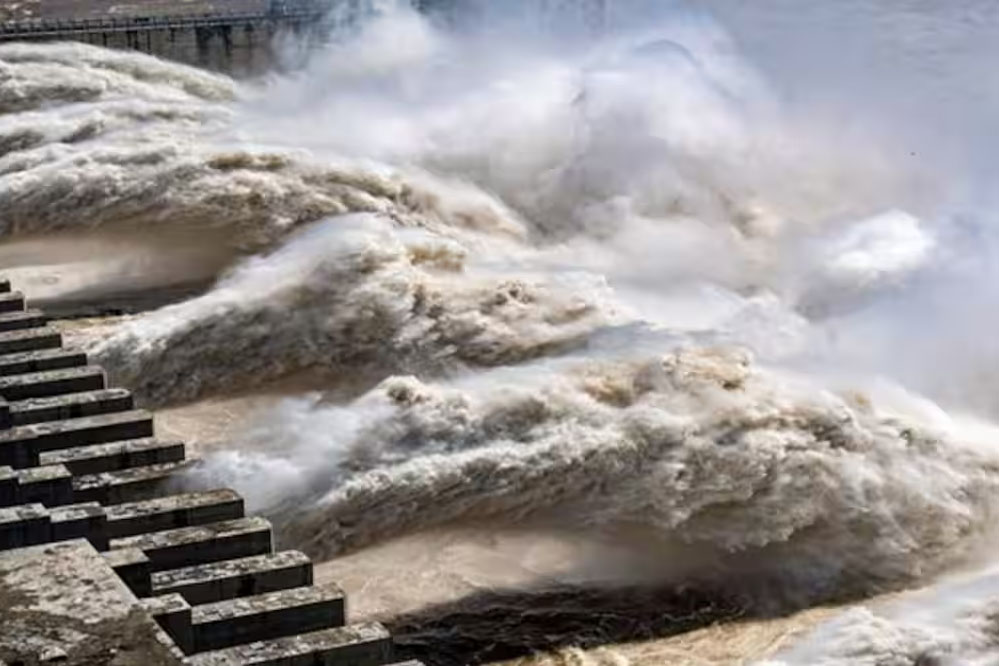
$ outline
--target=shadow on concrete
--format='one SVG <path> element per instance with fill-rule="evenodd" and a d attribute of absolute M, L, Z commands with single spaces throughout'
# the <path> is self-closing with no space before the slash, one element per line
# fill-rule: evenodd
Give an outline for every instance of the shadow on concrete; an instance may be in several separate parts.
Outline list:
<path fill-rule="evenodd" d="M 735 620 L 747 614 L 748 602 L 713 591 L 671 588 L 595 588 L 560 587 L 533 591 L 484 591 L 454 602 L 429 607 L 385 622 L 394 636 L 399 657 L 422 659 L 428 666 L 456 666 L 516 658 L 567 647 L 593 648 L 603 645 L 667 637 L 723 621 Z"/>

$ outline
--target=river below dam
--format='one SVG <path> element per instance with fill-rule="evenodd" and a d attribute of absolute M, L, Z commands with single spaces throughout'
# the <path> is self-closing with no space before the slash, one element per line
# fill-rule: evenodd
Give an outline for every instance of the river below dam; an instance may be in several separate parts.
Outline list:
<path fill-rule="evenodd" d="M 561 665 L 953 666 L 999 664 L 999 577 L 993 548 L 999 499 L 999 347 L 995 342 L 999 229 L 994 218 L 999 8 L 984 0 L 680 1 L 610 0 L 596 21 L 589 2 L 469 2 L 427 17 L 400 2 L 373 0 L 365 22 L 334 38 L 300 70 L 242 81 L 137 54 L 72 43 L 0 44 L 0 268 L 36 304 L 60 315 L 65 335 L 157 413 L 159 433 L 186 439 L 203 461 L 185 480 L 192 487 L 232 486 L 276 523 L 281 543 L 317 558 L 320 577 L 340 581 L 357 604 L 352 615 L 384 620 L 405 650 L 431 664 L 502 662 Z"/>

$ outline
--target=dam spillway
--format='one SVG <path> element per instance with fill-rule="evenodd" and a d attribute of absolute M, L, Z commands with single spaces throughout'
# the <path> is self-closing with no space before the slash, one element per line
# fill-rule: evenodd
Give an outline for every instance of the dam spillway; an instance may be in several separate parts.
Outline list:
<path fill-rule="evenodd" d="M 275 552 L 270 521 L 245 515 L 243 499 L 231 489 L 193 490 L 181 488 L 177 475 L 190 466 L 183 443 L 156 439 L 151 413 L 136 408 L 128 390 L 107 387 L 103 369 L 89 364 L 87 354 L 63 348 L 62 337 L 41 312 L 26 307 L 25 297 L 0 279 L 0 628 L 0 664 L 93 663 L 208 666 L 321 664 L 331 666 L 378 666 L 394 662 L 392 641 L 384 627 L 376 623 L 349 624 L 344 593 L 336 584 L 313 585 L 312 562 L 298 550 Z"/>
<path fill-rule="evenodd" d="M 131 8 L 119 11 L 117 5 L 103 6 L 99 3 L 82 3 L 93 7 L 85 13 L 66 7 L 54 7 L 45 12 L 8 15 L 0 24 L 0 42 L 77 41 L 110 48 L 133 50 L 199 67 L 243 75 L 258 73 L 272 67 L 278 58 L 274 41 L 278 34 L 290 34 L 301 44 L 317 43 L 332 29 L 331 21 L 344 20 L 355 10 L 352 3 L 338 14 L 333 7 L 316 2 L 297 0 L 264 3 L 254 0 L 237 0 L 220 7 L 207 3 L 187 3 L 180 9 L 152 5 L 138 14 Z"/>
<path fill-rule="evenodd" d="M 220 2 L 193 0 L 179 4 L 150 0 L 139 5 L 111 0 L 88 0 L 82 3 L 63 0 L 29 0 L 0 9 L 0 43 L 13 42 L 76 41 L 107 48 L 131 50 L 190 65 L 238 76 L 250 76 L 278 68 L 300 66 L 310 52 L 322 47 L 342 31 L 359 25 L 382 10 L 373 0 L 227 0 Z M 402 0 L 402 4 L 450 24 L 464 20 L 483 20 L 480 6 L 466 0 Z M 578 0 L 575 4 L 581 20 L 591 34 L 602 32 L 608 11 L 607 0 Z M 541 13 L 559 5 L 549 6 L 549 0 L 537 0 Z M 560 16 L 556 8 L 551 17 Z"/>

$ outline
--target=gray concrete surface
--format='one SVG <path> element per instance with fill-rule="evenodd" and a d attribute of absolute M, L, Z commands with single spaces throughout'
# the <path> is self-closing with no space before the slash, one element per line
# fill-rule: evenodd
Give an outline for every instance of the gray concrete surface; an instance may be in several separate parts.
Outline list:
<path fill-rule="evenodd" d="M 61 543 L 0 552 L 0 660 L 29 666 L 56 661 L 72 664 L 113 664 L 117 666 L 179 666 L 183 656 L 159 626 L 153 622 L 138 600 L 107 565 L 95 549 L 86 541 L 76 540 Z"/>

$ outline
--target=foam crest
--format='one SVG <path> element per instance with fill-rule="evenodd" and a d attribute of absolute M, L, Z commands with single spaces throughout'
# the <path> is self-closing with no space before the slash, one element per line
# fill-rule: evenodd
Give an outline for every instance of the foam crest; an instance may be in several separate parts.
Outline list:
<path fill-rule="evenodd" d="M 850 609 L 822 623 L 792 647 L 781 651 L 770 661 L 763 662 L 758 666 L 785 666 L 812 664 L 819 666 L 835 666 L 851 664 L 870 666 L 886 663 L 914 666 L 926 664 L 982 666 L 994 662 L 996 654 L 995 620 L 998 609 L 996 599 L 998 581 L 995 569 L 991 567 L 976 573 L 957 576 L 937 582 L 934 586 L 902 594 L 895 598 Z"/>
<path fill-rule="evenodd" d="M 778 294 L 778 309 L 791 310 L 802 272 L 781 250 L 817 231 L 835 237 L 836 214 L 869 209 L 868 172 L 855 178 L 866 187 L 842 186 L 857 196 L 791 191 L 782 181 L 791 170 L 813 169 L 825 175 L 844 173 L 833 154 L 805 163 L 778 129 L 781 119 L 761 82 L 732 54 L 723 34 L 706 24 L 671 18 L 651 30 L 615 36 L 581 52 L 578 42 L 549 46 L 528 40 L 523 55 L 494 49 L 496 35 L 465 39 L 437 29 L 410 11 L 385 11 L 354 39 L 337 44 L 300 76 L 253 86 L 229 85 L 230 103 L 212 93 L 216 77 L 139 56 L 66 46 L 12 48 L 2 59 L 12 67 L 76 68 L 73 78 L 94 83 L 100 94 L 86 104 L 67 104 L 57 89 L 43 108 L 0 116 L 0 137 L 9 148 L 0 158 L 0 229 L 9 236 L 94 230 L 163 238 L 167 230 L 206 231 L 230 249 L 229 271 L 247 281 L 250 267 L 287 288 L 264 299 L 219 271 L 220 283 L 201 298 L 129 321 L 105 342 L 87 342 L 122 381 L 139 384 L 139 393 L 155 403 L 186 399 L 312 366 L 340 370 L 378 364 L 378 373 L 516 362 L 579 344 L 606 323 L 650 322 L 679 329 L 716 326 L 725 316 L 691 316 L 691 303 L 714 290 L 729 313 L 755 294 Z M 376 266 L 341 264 L 341 251 L 330 251 L 323 268 L 306 275 L 281 258 L 290 236 L 325 219 L 366 212 L 391 221 L 379 234 L 385 249 Z M 864 294 L 913 272 L 930 259 L 928 249 L 897 266 L 882 257 L 885 243 L 823 257 L 831 266 L 846 252 L 866 252 L 867 271 L 812 278 L 827 299 L 854 290 Z M 195 370 L 194 350 L 228 359 L 211 375 Z M 374 354 L 373 329 L 382 324 L 399 352 Z M 521 321 L 513 326 L 489 304 L 499 298 Z M 369 324 L 357 324 L 355 314 L 372 293 Z M 388 42 L 408 44 L 404 60 L 388 56 Z M 412 249 L 412 229 L 422 230 L 426 249 Z M 918 221 L 906 217 L 913 238 L 924 233 Z"/>
<path fill-rule="evenodd" d="M 275 253 L 245 263 L 204 296 L 137 317 L 117 327 L 115 333 L 92 341 L 91 352 L 111 370 L 116 380 L 128 385 L 149 401 L 162 402 L 194 397 L 208 390 L 260 383 L 298 370 L 311 369 L 335 373 L 372 371 L 433 371 L 463 363 L 487 366 L 521 361 L 578 344 L 591 331 L 613 320 L 613 310 L 600 282 L 589 285 L 574 276 L 508 274 L 476 265 L 467 258 L 472 247 L 416 229 L 402 234 L 386 219 L 338 217 L 295 237 Z M 491 237 L 487 242 L 497 248 L 502 241 Z"/>
<path fill-rule="evenodd" d="M 160 60 L 140 53 L 115 51 L 75 42 L 56 44 L 8 43 L 0 46 L 0 113 L 28 110 L 54 103 L 89 102 L 113 97 L 146 99 L 157 98 L 167 101 L 199 100 L 219 102 L 234 99 L 237 87 L 226 77 Z"/>
<path fill-rule="evenodd" d="M 291 533 L 314 553 L 326 556 L 425 528 L 446 524 L 535 523 L 609 539 L 626 527 L 639 530 L 641 548 L 651 554 L 662 548 L 664 572 L 671 568 L 670 548 L 702 549 L 698 575 L 733 573 L 751 580 L 775 579 L 800 599 L 894 585 L 929 574 L 967 554 L 981 539 L 994 506 L 999 449 L 976 438 L 962 438 L 957 426 L 909 403 L 903 411 L 879 411 L 860 396 L 828 393 L 799 378 L 755 367 L 739 349 L 692 348 L 644 361 L 570 364 L 552 373 L 544 365 L 510 375 L 477 376 L 451 386 L 431 385 L 408 376 L 388 379 L 348 409 L 301 405 L 305 417 L 333 428 L 295 427 L 288 442 L 275 430 L 262 425 L 258 435 L 289 464 L 296 466 L 295 432 L 312 431 L 307 449 L 325 463 L 298 466 L 294 487 L 311 491 L 312 506 L 295 498 Z M 252 491 L 268 485 L 266 454 L 255 473 L 227 479 Z M 218 474 L 227 464 L 210 461 L 204 474 Z"/>

